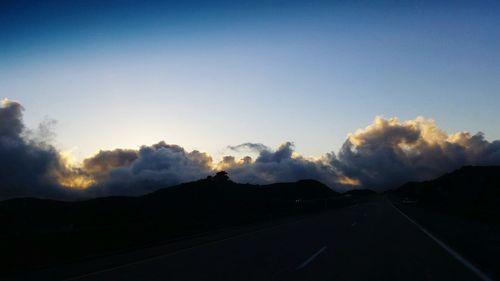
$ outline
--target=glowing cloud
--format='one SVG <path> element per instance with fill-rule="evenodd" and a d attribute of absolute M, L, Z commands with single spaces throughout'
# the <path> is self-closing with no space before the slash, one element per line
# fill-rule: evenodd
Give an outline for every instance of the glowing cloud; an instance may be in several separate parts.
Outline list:
<path fill-rule="evenodd" d="M 115 195 L 140 195 L 160 188 L 203 178 L 219 170 L 226 170 L 235 182 L 260 184 L 307 179 L 318 180 L 339 191 L 357 188 L 369 188 L 377 190 L 384 190 L 410 181 L 430 179 L 465 165 L 500 165 L 500 141 L 487 142 L 482 133 L 472 134 L 465 132 L 449 134 L 439 129 L 433 120 L 420 117 L 405 122 L 395 118 L 376 117 L 372 124 L 349 135 L 338 154 L 331 153 L 315 158 L 306 158 L 297 153 L 292 142 L 285 142 L 274 150 L 262 144 L 246 143 L 228 148 L 235 151 L 245 150 L 259 153 L 254 161 L 249 155 L 238 160 L 229 154 L 217 163 L 206 153 L 195 150 L 189 152 L 180 146 L 162 142 L 149 146 L 143 146 L 136 150 L 132 149 L 103 150 L 79 163 L 74 163 L 66 152 L 59 152 L 43 138 L 27 131 L 22 120 L 23 107 L 17 102 L 3 99 L 0 108 L 0 199 L 25 196 L 71 199 Z M 48 127 L 44 127 L 40 134 L 45 135 Z"/>
<path fill-rule="evenodd" d="M 396 118 L 385 119 L 378 116 L 371 125 L 354 133 L 349 135 L 337 157 L 332 155 L 330 163 L 346 176 L 360 181 L 363 186 L 375 189 L 385 189 L 396 186 L 409 181 L 430 179 L 465 165 L 485 165 L 500 164 L 500 141 L 489 142 L 485 140 L 482 133 L 472 135 L 466 132 L 461 132 L 450 135 L 439 129 L 433 120 L 421 117 L 403 122 Z"/>

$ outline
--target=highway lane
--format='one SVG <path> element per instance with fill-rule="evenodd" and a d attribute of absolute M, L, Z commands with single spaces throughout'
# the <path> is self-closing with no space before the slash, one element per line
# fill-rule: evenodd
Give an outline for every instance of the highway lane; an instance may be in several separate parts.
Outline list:
<path fill-rule="evenodd" d="M 96 280 L 484 280 L 452 255 L 394 208 L 388 201 L 381 197 L 368 202 L 342 209 L 332 211 L 300 220 L 221 240 L 159 256 L 68 279 L 85 281 Z"/>

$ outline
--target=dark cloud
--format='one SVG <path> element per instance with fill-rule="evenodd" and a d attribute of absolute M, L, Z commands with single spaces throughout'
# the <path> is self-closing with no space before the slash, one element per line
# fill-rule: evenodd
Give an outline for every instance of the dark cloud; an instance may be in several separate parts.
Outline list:
<path fill-rule="evenodd" d="M 220 162 L 214 163 L 209 155 L 197 151 L 187 152 L 182 147 L 161 142 L 151 146 L 144 146 L 137 150 L 124 150 L 102 151 L 93 157 L 84 161 L 84 170 L 97 180 L 97 184 L 93 189 L 99 194 L 138 194 L 158 188 L 204 177 L 217 170 L 227 170 L 234 181 L 262 184 L 284 181 L 294 181 L 302 179 L 315 179 L 323 182 L 337 190 L 344 190 L 356 187 L 371 188 L 377 190 L 383 190 L 409 181 L 430 179 L 465 165 L 484 165 L 500 164 L 500 141 L 488 142 L 481 133 L 474 135 L 465 132 L 449 135 L 439 129 L 432 120 L 421 118 L 404 122 L 394 119 L 376 118 L 373 124 L 349 136 L 337 155 L 330 153 L 316 159 L 303 157 L 295 153 L 293 143 L 287 142 L 273 150 L 262 144 L 246 143 L 228 148 L 237 151 L 245 149 L 260 152 L 255 160 L 248 156 L 238 160 L 233 156 L 224 156 Z"/>
<path fill-rule="evenodd" d="M 254 161 L 249 155 L 238 160 L 233 156 L 225 156 L 216 164 L 208 154 L 197 151 L 187 151 L 183 147 L 162 142 L 137 149 L 119 149 L 100 151 L 95 155 L 86 159 L 77 167 L 69 165 L 59 151 L 49 144 L 54 135 L 51 129 L 53 122 L 49 120 L 42 123 L 36 131 L 25 129 L 22 118 L 23 107 L 17 102 L 3 100 L 0 109 L 0 199 L 25 196 L 70 199 L 114 195 L 139 195 L 161 188 L 203 178 L 219 170 L 226 170 L 235 182 L 262 184 L 307 179 L 318 180 L 339 191 L 354 188 L 369 188 L 377 190 L 384 190 L 409 181 L 430 179 L 465 165 L 500 165 L 500 141 L 487 142 L 482 133 L 474 134 L 463 132 L 450 135 L 439 129 L 433 121 L 422 117 L 403 122 L 395 118 L 390 119 L 376 118 L 372 125 L 349 135 L 338 154 L 329 153 L 317 158 L 303 157 L 295 152 L 293 143 L 286 142 L 274 150 L 260 143 L 246 143 L 228 148 L 234 151 L 249 151 L 258 153 Z"/>
<path fill-rule="evenodd" d="M 246 143 L 241 144 L 234 146 L 227 146 L 228 149 L 235 151 L 241 151 L 246 150 L 258 152 L 260 153 L 260 152 L 269 150 L 269 147 L 265 146 L 264 144 L 258 143 L 252 143 L 248 142 Z"/>
<path fill-rule="evenodd" d="M 130 164 L 138 158 L 138 151 L 130 149 L 117 149 L 113 150 L 103 151 L 102 150 L 92 157 L 88 158 L 83 161 L 83 169 L 87 172 L 93 174 L 104 174 L 115 168 L 119 167 L 123 167 L 130 166 Z"/>
<path fill-rule="evenodd" d="M 23 107 L 19 103 L 5 99 L 1 101 L 0 108 L 0 137 L 2 141 L 7 142 L 19 142 L 21 138 L 21 134 L 24 130 L 24 126 L 22 120 L 22 113 Z"/>
<path fill-rule="evenodd" d="M 177 145 L 169 145 L 164 142 L 160 142 L 151 146 L 142 146 L 138 151 L 126 150 L 101 151 L 95 156 L 84 161 L 84 169 L 98 181 L 94 186 L 88 189 L 88 193 L 95 195 L 134 195 L 143 194 L 159 188 L 199 179 L 207 176 L 212 173 L 212 159 L 208 154 L 197 151 L 193 151 L 189 152 Z"/>
<path fill-rule="evenodd" d="M 434 121 L 420 117 L 414 120 L 402 122 L 395 118 L 385 119 L 378 117 L 373 124 L 362 130 L 350 135 L 337 155 L 330 155 L 330 164 L 346 176 L 359 180 L 364 187 L 381 190 L 397 186 L 409 181 L 426 180 L 436 177 L 465 165 L 500 165 L 500 141 L 487 142 L 481 133 L 474 135 L 465 132 L 449 135 L 438 128 Z"/>
<path fill-rule="evenodd" d="M 269 149 L 262 150 L 256 160 L 252 162 L 250 157 L 246 157 L 239 161 L 235 161 L 234 157 L 225 157 L 222 162 L 229 173 L 232 179 L 238 182 L 245 182 L 263 184 L 287 181 L 296 181 L 302 179 L 315 179 L 323 182 L 331 186 L 335 186 L 339 188 L 343 185 L 339 182 L 341 177 L 329 164 L 321 159 L 307 159 L 294 153 L 294 145 L 290 142 L 286 142 L 273 151 Z"/>
<path fill-rule="evenodd" d="M 68 196 L 68 192 L 59 187 L 54 172 L 64 169 L 57 151 L 52 147 L 34 140 L 26 139 L 22 136 L 25 130 L 22 119 L 22 107 L 19 103 L 8 100 L 2 100 L 0 107 L 0 199 L 15 197 L 35 196 L 40 197 L 64 197 Z"/>

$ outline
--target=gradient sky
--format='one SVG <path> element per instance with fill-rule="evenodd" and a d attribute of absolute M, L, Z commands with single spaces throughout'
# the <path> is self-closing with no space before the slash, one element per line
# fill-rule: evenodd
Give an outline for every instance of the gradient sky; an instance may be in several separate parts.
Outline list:
<path fill-rule="evenodd" d="M 192 149 L 198 149 L 219 157 L 226 146 L 249 142 L 259 142 L 273 147 L 288 140 L 295 142 L 298 152 L 304 155 L 317 156 L 329 151 L 337 151 L 348 133 L 370 124 L 376 115 L 412 119 L 419 115 L 435 119 L 440 127 L 449 132 L 465 130 L 473 132 L 483 131 L 490 140 L 500 138 L 500 3 L 495 1 L 397 1 L 303 1 L 240 1 L 184 1 L 177 3 L 146 1 L 2 1 L 0 5 L 0 96 L 21 102 L 25 108 L 25 117 L 28 127 L 34 127 L 46 117 L 57 120 L 55 145 L 64 150 L 74 149 L 75 156 L 82 158 L 101 149 L 121 147 L 133 148 L 162 140 Z"/>

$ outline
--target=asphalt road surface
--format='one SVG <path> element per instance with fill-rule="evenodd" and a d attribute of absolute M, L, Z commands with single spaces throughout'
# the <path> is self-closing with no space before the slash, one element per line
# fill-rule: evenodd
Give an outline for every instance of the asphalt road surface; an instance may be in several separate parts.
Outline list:
<path fill-rule="evenodd" d="M 93 280 L 280 280 L 490 280 L 486 276 L 460 256 L 436 240 L 394 207 L 383 197 L 346 208 L 326 212 L 321 214 L 212 242 L 124 264 L 98 271 L 79 275 L 66 280 L 88 281 Z"/>

